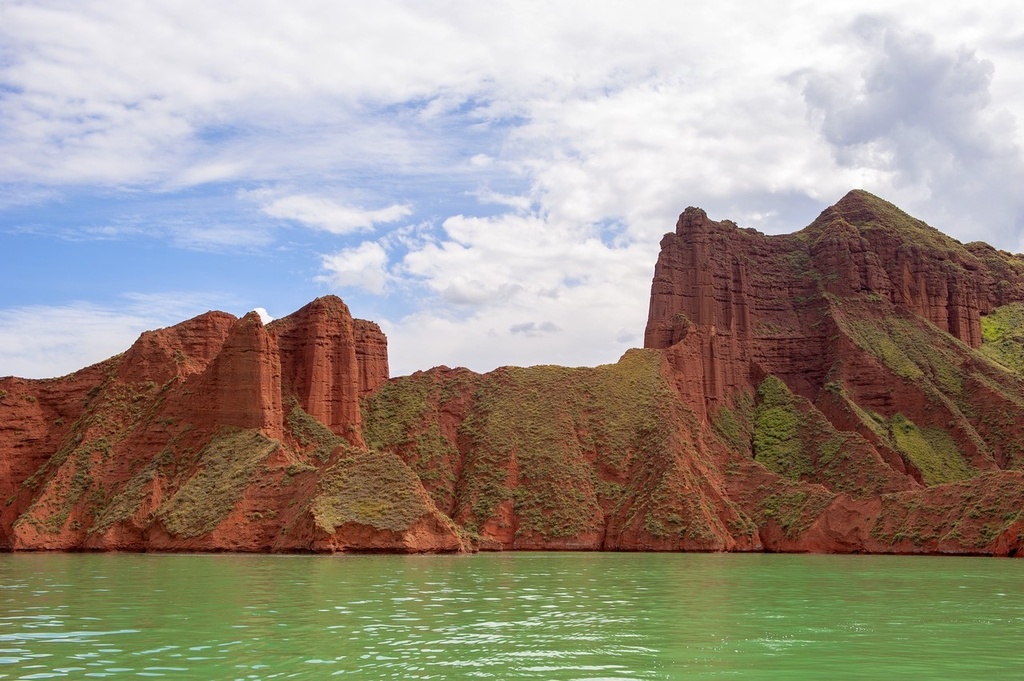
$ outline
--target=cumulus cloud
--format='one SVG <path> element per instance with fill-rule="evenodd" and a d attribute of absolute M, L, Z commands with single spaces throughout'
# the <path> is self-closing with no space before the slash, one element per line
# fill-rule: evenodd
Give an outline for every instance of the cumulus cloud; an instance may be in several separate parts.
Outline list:
<path fill-rule="evenodd" d="M 480 371 L 506 364 L 562 363 L 580 365 L 615 361 L 637 336 L 615 337 L 617 328 L 643 329 L 657 243 L 601 240 L 597 225 L 562 222 L 536 214 L 507 213 L 487 218 L 457 216 L 443 222 L 440 237 L 406 241 L 405 253 L 393 268 L 394 276 L 401 278 L 406 289 L 415 281 L 420 292 L 414 313 L 385 322 L 394 373 L 406 373 L 438 364 L 465 365 Z"/>
<path fill-rule="evenodd" d="M 993 105 L 991 91 L 995 65 L 966 47 L 944 48 L 932 35 L 907 29 L 889 19 L 867 16 L 853 22 L 845 38 L 862 56 L 860 74 L 809 71 L 796 75 L 809 110 L 840 167 L 876 171 L 875 186 L 893 188 L 906 207 L 961 237 L 1002 241 L 1024 221 L 1024 202 L 1017 191 L 1024 180 L 1024 157 L 1016 140 L 1016 121 L 1008 110 Z"/>
<path fill-rule="evenodd" d="M 323 283 L 342 290 L 354 287 L 376 294 L 384 294 L 391 276 L 388 270 L 388 254 L 378 242 L 366 241 L 355 247 L 345 249 L 322 257 L 322 266 L 326 273 L 319 276 L 319 280 Z"/>
<path fill-rule="evenodd" d="M 611 281 L 596 282 L 593 286 L 578 287 L 555 297 L 524 298 L 476 308 L 470 314 L 454 316 L 442 308 L 431 307 L 396 320 L 382 320 L 382 326 L 388 335 L 392 374 L 400 375 L 437 365 L 464 366 L 483 372 L 504 365 L 560 364 L 570 366 L 589 366 L 616 361 L 638 336 L 617 338 L 609 317 L 616 323 L 642 331 L 646 314 L 646 293 L 649 289 L 649 271 L 646 285 L 622 287 Z M 544 321 L 514 321 L 533 318 Z"/>

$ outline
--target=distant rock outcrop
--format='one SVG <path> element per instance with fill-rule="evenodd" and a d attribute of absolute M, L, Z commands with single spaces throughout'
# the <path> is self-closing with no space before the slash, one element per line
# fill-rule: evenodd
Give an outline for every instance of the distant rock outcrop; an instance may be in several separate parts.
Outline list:
<path fill-rule="evenodd" d="M 240 319 L 216 311 L 142 336 L 125 354 L 59 379 L 0 378 L 0 548 L 10 550 L 311 551 L 429 552 L 510 549 L 871 552 L 1018 555 L 1024 541 L 1024 258 L 980 244 L 961 244 L 867 192 L 853 191 L 798 233 L 770 237 L 688 208 L 664 240 L 654 274 L 644 349 L 630 350 L 617 363 L 593 368 L 506 367 L 484 375 L 445 366 L 389 380 L 386 339 L 377 324 L 352 318 L 344 302 L 330 295 L 265 326 L 254 312 Z"/>

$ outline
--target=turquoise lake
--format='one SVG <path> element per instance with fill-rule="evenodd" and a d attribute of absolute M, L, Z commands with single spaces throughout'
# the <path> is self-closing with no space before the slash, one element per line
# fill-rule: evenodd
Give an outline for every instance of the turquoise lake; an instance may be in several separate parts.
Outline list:
<path fill-rule="evenodd" d="M 90 678 L 271 679 L 297 678 L 434 679 L 1024 679 L 1024 561 L 981 558 L 687 554 L 507 553 L 466 556 L 254 556 L 250 555 L 0 554 L 0 679 Z"/>

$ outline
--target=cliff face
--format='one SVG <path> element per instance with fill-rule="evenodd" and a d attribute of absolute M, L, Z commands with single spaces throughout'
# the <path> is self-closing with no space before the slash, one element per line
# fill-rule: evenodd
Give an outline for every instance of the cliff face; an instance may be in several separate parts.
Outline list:
<path fill-rule="evenodd" d="M 668 349 L 683 341 L 698 354 L 699 359 L 679 358 L 681 373 L 700 378 L 700 385 L 693 395 L 695 409 L 723 404 L 729 396 L 755 385 L 767 374 L 779 375 L 808 395 L 823 381 L 830 358 L 821 354 L 833 329 L 821 314 L 824 303 L 812 278 L 799 275 L 808 264 L 806 244 L 796 236 L 768 238 L 755 232 L 739 229 L 731 222 L 712 222 L 701 209 L 690 208 L 680 216 L 675 233 L 664 235 L 653 281 L 648 324 L 645 331 L 645 348 Z"/>
<path fill-rule="evenodd" d="M 364 391 L 363 384 L 369 390 L 387 379 L 386 342 L 381 335 L 374 337 L 364 331 L 369 322 L 362 322 L 358 329 L 345 304 L 335 296 L 316 300 L 289 316 L 271 323 L 269 330 L 281 349 L 281 368 L 288 393 L 297 397 L 300 405 L 307 413 L 329 427 L 333 432 L 345 436 L 353 444 L 361 444 L 359 398 Z M 380 361 L 381 345 L 385 359 L 382 367 Z"/>
<path fill-rule="evenodd" d="M 980 244 L 963 245 L 876 197 L 855 190 L 795 235 L 768 236 L 709 219 L 700 209 L 688 209 L 664 241 L 655 271 L 645 345 L 666 352 L 688 405 L 705 415 L 719 439 L 753 476 L 732 476 L 729 495 L 755 517 L 765 497 L 779 499 L 828 493 L 814 513 L 790 511 L 780 533 L 773 521 L 761 526 L 761 540 L 771 549 L 886 552 L 1015 552 L 1019 489 L 1024 392 L 1013 362 L 1022 347 L 1006 341 L 996 351 L 983 329 L 1002 319 L 1002 334 L 1010 339 L 1023 318 L 1005 311 L 1023 299 L 1024 260 Z M 1007 499 L 991 507 L 966 540 L 965 500 L 985 494 L 996 485 Z M 764 468 L 783 479 L 763 480 Z M 895 528 L 888 512 L 900 517 Z"/>
<path fill-rule="evenodd" d="M 0 547 L 15 550 L 454 551 L 500 549 L 890 552 L 1018 555 L 1024 536 L 1024 259 L 981 244 L 962 245 L 874 196 L 855 190 L 794 235 L 767 236 L 688 208 L 664 238 L 652 285 L 645 349 L 629 351 L 615 364 L 592 368 L 506 367 L 484 375 L 444 367 L 388 380 L 386 339 L 375 323 L 353 319 L 343 301 L 328 296 L 265 326 L 254 313 L 241 318 L 214 311 L 170 328 L 146 333 L 123 355 L 57 380 L 0 379 Z"/>
<path fill-rule="evenodd" d="M 711 405 L 739 389 L 751 390 L 764 375 L 777 375 L 802 394 L 812 398 L 825 382 L 825 375 L 836 362 L 834 311 L 842 304 L 869 302 L 876 304 L 876 309 L 857 312 L 875 318 L 910 313 L 976 349 L 982 345 L 981 318 L 997 307 L 1024 298 L 1024 259 L 975 244 L 966 247 L 868 193 L 856 190 L 825 211 L 808 227 L 796 234 L 769 237 L 727 221 L 714 223 L 701 209 L 689 208 L 680 216 L 675 232 L 665 235 L 655 269 L 644 347 L 668 349 L 693 332 L 703 345 L 701 367 L 705 371 L 705 394 Z"/>

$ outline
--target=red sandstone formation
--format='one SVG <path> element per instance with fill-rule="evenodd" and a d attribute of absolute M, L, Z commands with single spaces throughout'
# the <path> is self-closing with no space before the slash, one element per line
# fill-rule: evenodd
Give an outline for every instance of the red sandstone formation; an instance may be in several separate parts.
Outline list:
<path fill-rule="evenodd" d="M 353 328 L 359 377 L 359 396 L 363 397 L 373 392 L 390 378 L 389 363 L 387 351 L 387 339 L 377 324 L 373 322 L 359 319 L 353 319 Z"/>
<path fill-rule="evenodd" d="M 726 442 L 747 463 L 752 456 L 796 485 L 816 483 L 824 487 L 768 492 L 780 483 L 758 482 L 758 495 L 748 494 L 753 474 L 734 477 L 730 493 L 752 517 L 764 510 L 763 497 L 804 495 L 801 504 L 824 492 L 817 509 L 790 508 L 785 534 L 772 520 L 760 531 L 765 547 L 775 550 L 938 552 L 1015 552 L 995 540 L 1019 547 L 1022 538 L 1006 539 L 1013 528 L 988 516 L 996 506 L 1009 518 L 1018 494 L 1016 476 L 1000 469 L 1024 467 L 1020 441 L 1024 396 L 1018 376 L 972 351 L 983 344 L 981 318 L 1004 305 L 1024 300 L 1022 259 L 977 243 L 965 246 L 865 192 L 854 191 L 797 234 L 772 237 L 708 219 L 702 210 L 690 208 L 680 216 L 675 233 L 666 235 L 655 272 L 645 345 L 669 353 L 685 401 L 719 428 L 723 422 L 741 421 L 753 440 Z M 787 438 L 817 422 L 817 431 L 775 448 L 786 456 L 758 456 L 758 441 L 769 441 L 779 433 L 758 433 L 780 422 L 753 423 L 765 399 L 758 388 L 768 376 L 778 377 L 793 394 L 788 414 L 800 428 L 782 428 Z M 916 511 L 900 521 L 916 529 L 910 542 L 882 527 L 876 506 L 898 490 Z M 959 536 L 980 529 L 963 516 L 965 500 L 996 484 L 1006 487 L 1005 501 L 990 505 L 980 539 Z M 938 489 L 948 490 L 941 509 L 929 509 Z M 842 442 L 823 466 L 821 453 Z M 927 519 L 932 512 L 946 518 L 944 526 Z M 835 455 L 845 459 L 840 470 L 836 468 Z"/>
<path fill-rule="evenodd" d="M 171 327 L 154 331 L 144 332 L 126 353 L 118 368 L 120 379 L 126 382 L 137 382 L 152 381 L 161 385 L 171 378 L 183 377 L 202 372 L 217 355 L 236 319 L 232 315 L 221 312 L 209 312 Z"/>
<path fill-rule="evenodd" d="M 507 367 L 485 375 L 442 367 L 389 381 L 386 339 L 375 323 L 353 319 L 343 301 L 328 296 L 264 327 L 254 312 L 240 319 L 216 311 L 142 336 L 126 353 L 63 378 L 44 381 L 0 378 L 0 548 L 11 550 L 310 551 L 463 551 L 477 549 L 788 551 L 1017 555 L 1024 543 L 1024 390 L 1022 345 L 1013 341 L 1024 319 L 1024 259 L 981 244 L 961 244 L 865 192 L 854 191 L 794 235 L 767 236 L 688 208 L 664 238 L 653 281 L 644 350 L 630 350 L 616 364 L 586 369 Z"/>
<path fill-rule="evenodd" d="M 372 523 L 356 533 L 363 539 L 325 539 L 286 530 L 307 523 L 309 499 L 317 497 L 315 480 L 298 500 L 290 483 L 336 459 L 346 446 L 361 446 L 359 396 L 387 380 L 386 340 L 375 323 L 353 319 L 344 303 L 331 295 L 265 327 L 254 312 L 238 320 L 226 313 L 210 312 L 170 328 L 144 333 L 126 354 L 63 378 L 40 381 L 0 378 L 0 509 L 0 548 L 31 549 L 208 550 L 327 550 L 334 544 L 351 548 L 377 548 L 398 542 L 408 550 L 451 548 L 451 529 L 441 539 L 428 537 L 423 520 L 415 533 L 375 529 Z M 434 510 L 424 509 L 424 519 L 434 518 Z"/>
<path fill-rule="evenodd" d="M 208 399 L 184 404 L 184 409 L 191 421 L 205 425 L 211 429 L 226 426 L 257 430 L 268 437 L 280 439 L 283 435 L 283 426 L 281 354 L 274 338 L 264 327 L 257 313 L 251 312 L 233 324 L 218 353 L 199 377 L 187 383 L 194 386 L 193 391 Z"/>
<path fill-rule="evenodd" d="M 367 357 L 367 352 L 358 353 L 354 323 L 346 305 L 335 296 L 318 299 L 289 316 L 271 323 L 270 328 L 281 349 L 281 364 L 287 391 L 298 398 L 303 409 L 337 433 L 345 435 L 355 444 L 360 443 L 359 432 L 360 421 L 359 400 L 362 374 L 377 370 L 375 366 L 365 371 L 357 358 L 357 354 Z"/>

